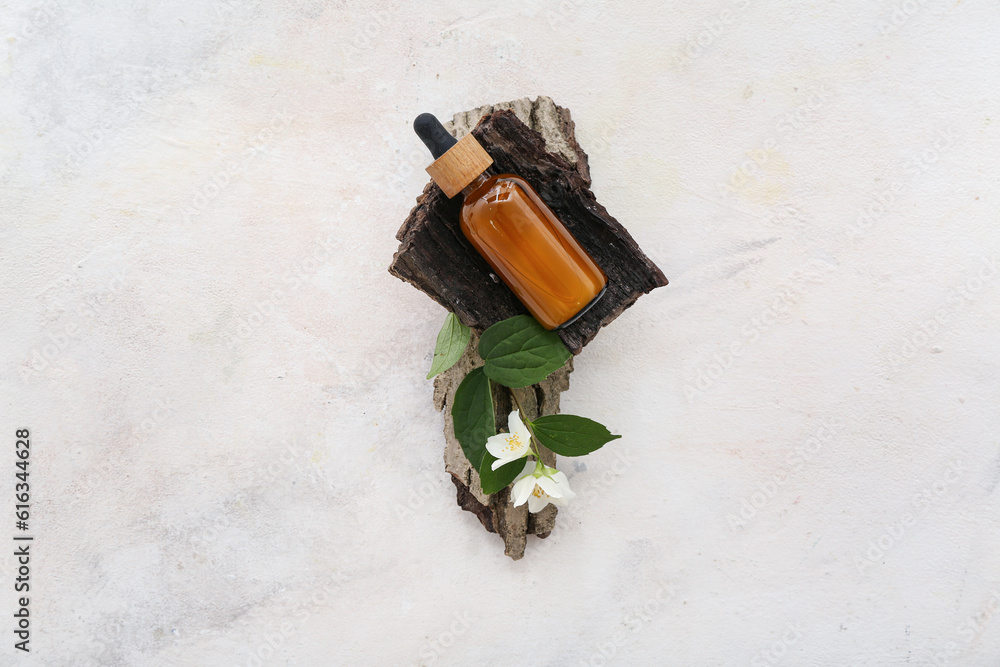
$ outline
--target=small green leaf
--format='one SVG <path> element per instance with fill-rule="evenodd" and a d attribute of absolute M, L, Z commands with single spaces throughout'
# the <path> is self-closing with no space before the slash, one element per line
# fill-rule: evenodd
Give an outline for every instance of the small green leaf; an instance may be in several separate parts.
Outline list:
<path fill-rule="evenodd" d="M 485 363 L 483 368 L 487 376 L 501 385 L 514 388 L 523 387 L 538 383 L 564 364 L 572 355 L 557 334 L 542 327 L 532 316 L 520 315 L 500 322 L 488 328 L 480 338 L 478 350 Z"/>
<path fill-rule="evenodd" d="M 480 366 L 470 372 L 463 380 L 456 391 L 451 412 L 453 419 L 455 435 L 471 465 L 478 470 L 481 466 L 486 451 L 485 446 L 486 440 L 496 433 L 494 411 L 490 382 Z"/>
<path fill-rule="evenodd" d="M 462 356 L 469 342 L 471 335 L 471 329 L 460 322 L 455 313 L 449 312 L 437 338 L 431 369 L 426 378 L 430 379 L 438 374 L 452 367 Z"/>
<path fill-rule="evenodd" d="M 529 425 L 538 442 L 556 454 L 569 457 L 585 455 L 598 449 L 608 442 L 621 437 L 610 433 L 606 427 L 595 421 L 574 415 L 557 414 L 540 417 Z"/>
<path fill-rule="evenodd" d="M 490 468 L 496 459 L 486 450 L 479 473 L 483 494 L 493 494 L 507 487 L 523 469 L 525 459 L 519 459 L 504 465 L 494 471 Z"/>

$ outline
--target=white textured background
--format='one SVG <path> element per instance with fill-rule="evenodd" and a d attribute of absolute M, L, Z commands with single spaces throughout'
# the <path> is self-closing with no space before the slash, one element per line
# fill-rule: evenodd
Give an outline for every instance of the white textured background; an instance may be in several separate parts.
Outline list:
<path fill-rule="evenodd" d="M 52 665 L 1000 665 L 1000 438 L 998 434 L 998 126 L 1000 10 L 988 0 L 880 0 L 873 2 L 439 2 L 78 2 L 45 0 L 0 5 L 0 246 L 3 536 L 13 532 L 13 430 L 27 425 L 33 433 L 32 654 L 14 656 L 12 548 L 3 547 L 0 663 Z M 547 541 L 531 539 L 525 560 L 512 563 L 472 515 L 459 511 L 442 465 L 442 423 L 424 378 L 444 310 L 386 272 L 399 226 L 423 186 L 428 157 L 409 127 L 413 117 L 539 94 L 571 109 L 581 144 L 590 154 L 595 192 L 672 280 L 614 321 L 579 357 L 563 410 L 600 420 L 625 437 L 597 454 L 563 463 L 579 496 Z"/>

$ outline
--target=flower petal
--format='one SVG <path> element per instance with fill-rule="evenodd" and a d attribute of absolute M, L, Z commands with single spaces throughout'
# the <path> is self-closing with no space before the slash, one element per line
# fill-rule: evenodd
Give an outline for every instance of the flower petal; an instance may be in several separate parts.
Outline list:
<path fill-rule="evenodd" d="M 557 483 L 562 494 L 562 497 L 568 500 L 575 498 L 576 494 L 571 489 L 566 475 L 560 471 L 556 471 L 552 476 L 553 481 Z"/>
<path fill-rule="evenodd" d="M 549 502 L 558 507 L 566 507 L 569 503 L 566 498 L 556 498 L 550 497 Z"/>
<path fill-rule="evenodd" d="M 566 476 L 563 472 L 553 468 L 548 468 L 550 472 L 550 476 L 557 484 L 562 485 L 568 485 L 568 480 Z"/>
<path fill-rule="evenodd" d="M 524 444 L 525 448 L 527 448 L 530 441 L 530 432 L 522 420 L 518 411 L 514 410 L 509 416 L 508 421 L 508 431 L 512 434 L 517 436 Z"/>
<path fill-rule="evenodd" d="M 486 442 L 486 447 L 487 451 L 496 458 L 500 459 L 505 457 L 503 451 L 507 444 L 507 440 L 510 434 L 501 433 L 489 437 Z"/>
<path fill-rule="evenodd" d="M 515 483 L 512 490 L 511 495 L 514 501 L 513 503 L 514 507 L 518 507 L 531 498 L 534 487 L 534 477 L 528 476 Z"/>
<path fill-rule="evenodd" d="M 511 493 L 514 507 L 522 506 L 534 490 L 535 482 L 534 478 L 532 474 L 535 468 L 535 462 L 531 460 L 527 460 L 521 472 L 515 480 Z"/>
<path fill-rule="evenodd" d="M 491 469 L 494 471 L 512 461 L 512 459 L 496 459 L 491 465 Z"/>
<path fill-rule="evenodd" d="M 542 493 L 541 497 L 533 495 L 529 496 L 528 501 L 528 508 L 530 513 L 536 513 L 542 510 L 548 505 L 550 500 L 548 496 Z"/>
<path fill-rule="evenodd" d="M 558 498 L 564 496 L 557 482 L 551 478 L 543 475 L 537 478 L 536 482 L 543 491 L 550 496 Z"/>
<path fill-rule="evenodd" d="M 509 442 L 508 447 L 510 447 L 510 454 L 507 455 L 516 458 L 526 456 L 530 453 L 529 440 L 515 433 L 508 442 Z"/>

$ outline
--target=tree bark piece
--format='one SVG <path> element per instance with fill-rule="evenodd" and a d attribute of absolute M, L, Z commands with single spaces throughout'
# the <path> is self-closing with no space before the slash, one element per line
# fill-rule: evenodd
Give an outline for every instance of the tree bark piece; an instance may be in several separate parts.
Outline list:
<path fill-rule="evenodd" d="M 452 131 L 462 136 L 482 109 L 490 109 L 471 131 L 495 161 L 488 173 L 513 173 L 527 180 L 608 276 L 608 288 L 601 300 L 572 325 L 558 332 L 569 349 L 576 355 L 597 333 L 645 293 L 668 282 L 658 267 L 645 255 L 622 225 L 598 202 L 591 191 L 587 157 L 576 141 L 568 111 L 555 105 L 549 98 L 541 97 L 532 102 L 526 99 L 457 114 L 452 123 Z M 389 270 L 394 275 L 416 286 L 455 314 L 465 324 L 480 331 L 501 320 L 528 312 L 463 236 L 458 224 L 461 195 L 449 200 L 435 183 L 429 182 L 397 234 L 400 244 Z"/>
<path fill-rule="evenodd" d="M 516 508 L 511 504 L 509 488 L 488 496 L 482 493 L 478 472 L 472 468 L 455 436 L 451 408 L 456 390 L 469 371 L 484 364 L 477 351 L 478 335 L 474 334 L 462 358 L 451 368 L 434 379 L 434 404 L 437 409 L 444 411 L 446 444 L 444 456 L 446 470 L 451 476 L 457 490 L 457 501 L 460 507 L 475 514 L 486 530 L 498 533 L 504 542 L 506 554 L 516 560 L 524 556 L 528 533 L 546 538 L 554 527 L 557 508 L 550 505 L 537 514 L 529 514 L 526 504 Z M 543 415 L 558 413 L 560 393 L 569 388 L 569 376 L 572 371 L 573 359 L 541 383 L 521 389 L 510 389 L 493 383 L 493 397 L 497 431 L 506 430 L 508 416 L 514 405 L 510 392 L 516 392 L 527 419 L 533 420 Z M 556 466 L 556 455 L 546 448 L 539 447 L 543 462 L 550 466 Z"/>
<path fill-rule="evenodd" d="M 532 101 L 526 98 L 459 113 L 446 126 L 459 140 L 471 131 L 495 161 L 490 173 L 515 173 L 529 182 L 608 275 L 608 292 L 589 312 L 558 334 L 575 355 L 605 326 L 643 294 L 668 282 L 659 269 L 644 255 L 627 231 L 598 203 L 589 188 L 591 183 L 587 156 L 577 142 L 570 113 L 545 96 Z M 516 560 L 523 557 L 529 533 L 546 538 L 554 527 L 557 510 L 552 504 L 537 514 L 529 514 L 526 505 L 514 509 L 510 500 L 510 488 L 489 496 L 482 493 L 479 477 L 466 458 L 454 434 L 451 408 L 456 390 L 468 372 L 483 363 L 477 352 L 478 334 L 496 322 L 527 311 L 466 240 L 458 227 L 461 196 L 449 200 L 433 181 L 428 184 L 396 236 L 401 243 L 389 271 L 415 286 L 452 312 L 475 331 L 466 352 L 452 368 L 437 376 L 434 383 L 434 406 L 444 412 L 446 446 L 444 454 L 445 466 L 455 485 L 458 506 L 474 514 L 486 530 L 500 534 L 507 555 Z M 512 405 L 511 393 L 515 391 L 528 419 L 559 412 L 560 393 L 568 389 L 572 360 L 536 386 L 513 390 L 494 384 L 493 393 L 497 432 L 505 430 Z M 543 462 L 554 467 L 557 459 L 550 450 L 540 448 Z"/>

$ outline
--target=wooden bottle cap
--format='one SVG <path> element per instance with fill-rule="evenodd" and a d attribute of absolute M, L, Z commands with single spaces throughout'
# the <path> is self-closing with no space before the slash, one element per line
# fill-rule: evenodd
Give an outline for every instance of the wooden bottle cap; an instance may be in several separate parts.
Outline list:
<path fill-rule="evenodd" d="M 457 194 L 492 164 L 493 160 L 472 134 L 467 134 L 425 169 L 449 199 Z"/>

